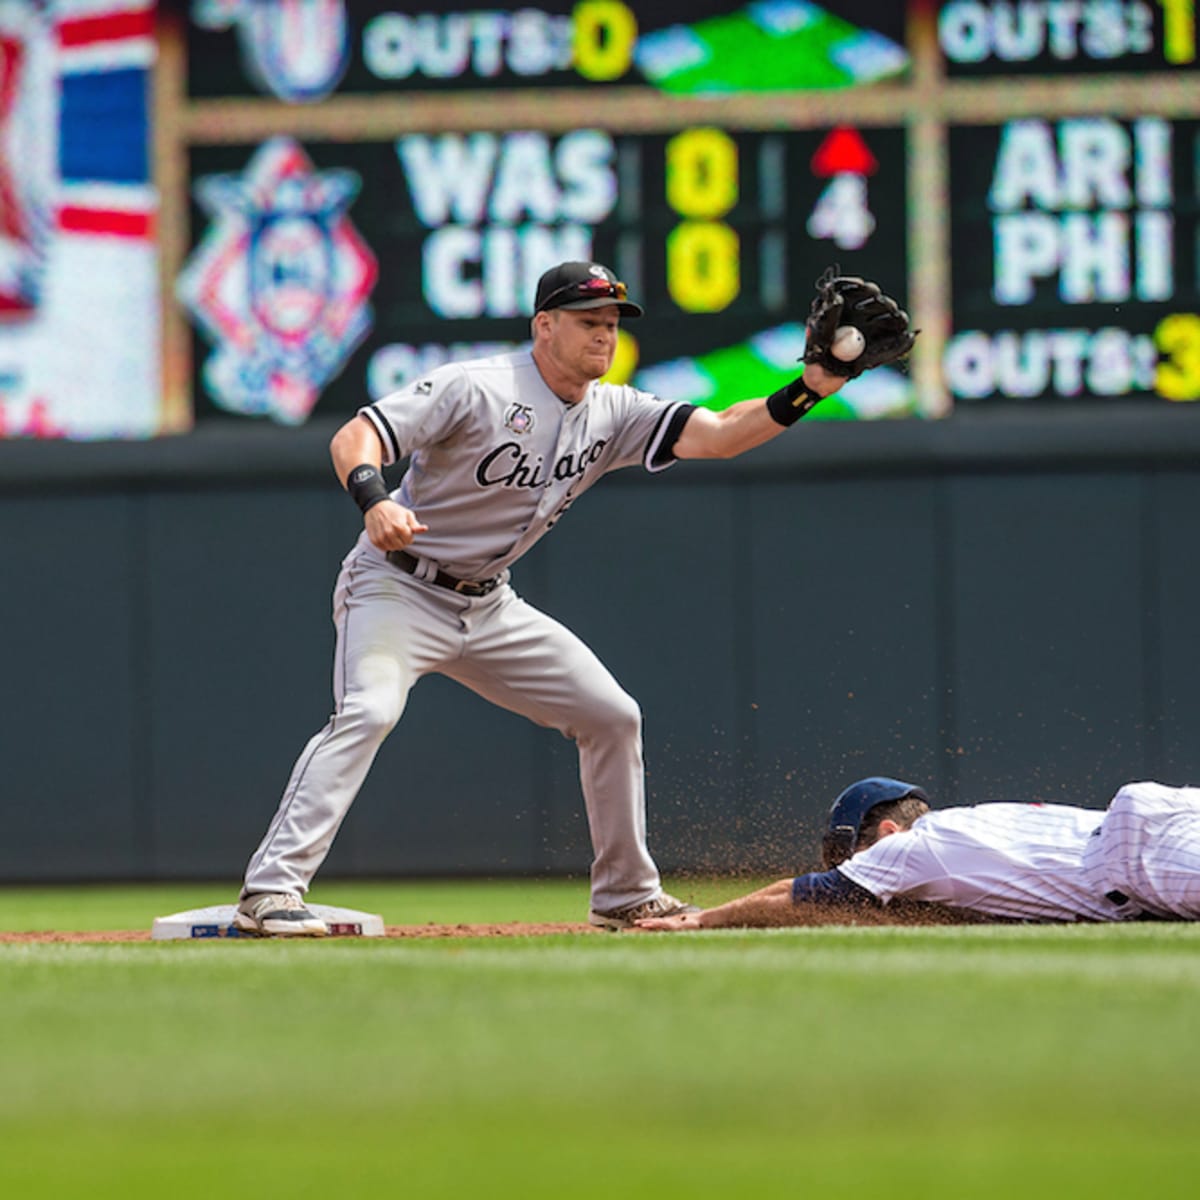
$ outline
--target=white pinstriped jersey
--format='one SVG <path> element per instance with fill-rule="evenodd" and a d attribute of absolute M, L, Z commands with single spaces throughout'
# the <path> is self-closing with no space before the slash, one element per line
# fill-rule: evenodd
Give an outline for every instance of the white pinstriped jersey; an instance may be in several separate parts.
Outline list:
<path fill-rule="evenodd" d="M 447 365 L 359 411 L 375 428 L 383 444 L 385 466 L 411 454 L 409 469 L 393 497 L 429 527 L 410 548 L 459 578 L 482 579 L 496 575 L 516 561 L 555 524 L 572 502 L 605 473 L 640 462 L 650 471 L 663 469 L 675 460 L 659 453 L 673 414 L 688 406 L 664 401 L 632 387 L 593 382 L 581 403 L 567 405 L 547 387 L 528 349 L 491 358 Z M 363 553 L 373 552 L 365 532 L 358 546 Z"/>
<path fill-rule="evenodd" d="M 1105 815 L 1099 811 L 1059 805 L 991 803 L 967 808 L 936 810 L 918 818 L 910 829 L 885 836 L 836 869 L 886 903 L 896 897 L 934 902 L 1000 917 L 1034 921 L 1121 920 L 1121 907 L 1107 900 L 1083 871 L 1083 850 Z"/>
<path fill-rule="evenodd" d="M 1123 785 L 1104 812 L 1067 806 L 999 803 L 934 811 L 917 819 L 911 828 L 883 838 L 836 869 L 886 903 L 896 897 L 930 901 L 1001 917 L 1035 921 L 1126 920 L 1145 914 L 1168 918 L 1200 919 L 1200 789 L 1143 782 Z"/>

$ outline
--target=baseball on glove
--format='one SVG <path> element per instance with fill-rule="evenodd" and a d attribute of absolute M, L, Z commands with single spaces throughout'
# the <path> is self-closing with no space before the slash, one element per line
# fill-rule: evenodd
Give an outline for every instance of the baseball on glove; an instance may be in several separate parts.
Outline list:
<path fill-rule="evenodd" d="M 908 315 L 874 283 L 855 276 L 841 276 L 830 268 L 817 281 L 817 296 L 812 304 L 806 326 L 806 343 L 804 362 L 817 364 L 830 373 L 847 378 L 854 378 L 875 367 L 896 362 L 908 354 L 919 331 L 910 329 Z"/>

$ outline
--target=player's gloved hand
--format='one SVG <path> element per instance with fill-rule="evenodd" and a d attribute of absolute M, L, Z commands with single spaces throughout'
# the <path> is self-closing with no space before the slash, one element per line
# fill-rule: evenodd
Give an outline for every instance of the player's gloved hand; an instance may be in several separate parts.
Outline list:
<path fill-rule="evenodd" d="M 856 276 L 840 276 L 831 267 L 816 282 L 818 294 L 812 304 L 806 326 L 805 363 L 820 365 L 825 371 L 848 379 L 857 377 L 867 370 L 898 361 L 911 351 L 918 331 L 911 329 L 908 314 L 876 284 Z M 856 330 L 860 336 L 838 333 L 846 327 Z"/>
<path fill-rule="evenodd" d="M 407 548 L 419 533 L 426 532 L 428 527 L 419 521 L 415 513 L 392 500 L 386 500 L 373 505 L 364 515 L 364 523 L 369 539 L 378 549 L 385 552 Z"/>

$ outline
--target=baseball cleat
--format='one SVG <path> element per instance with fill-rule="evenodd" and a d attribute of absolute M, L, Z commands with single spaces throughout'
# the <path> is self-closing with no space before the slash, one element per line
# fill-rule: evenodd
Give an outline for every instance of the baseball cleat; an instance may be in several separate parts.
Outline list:
<path fill-rule="evenodd" d="M 617 931 L 631 928 L 636 921 L 644 918 L 667 917 L 685 913 L 695 913 L 701 911 L 699 907 L 680 900 L 663 892 L 649 900 L 608 911 L 599 911 L 594 909 L 589 912 L 589 924 L 613 931 Z"/>
<path fill-rule="evenodd" d="M 320 937 L 327 935 L 329 931 L 325 922 L 308 910 L 297 895 L 257 893 L 246 896 L 239 902 L 233 918 L 234 927 L 241 932 L 256 936 L 297 936 Z"/>

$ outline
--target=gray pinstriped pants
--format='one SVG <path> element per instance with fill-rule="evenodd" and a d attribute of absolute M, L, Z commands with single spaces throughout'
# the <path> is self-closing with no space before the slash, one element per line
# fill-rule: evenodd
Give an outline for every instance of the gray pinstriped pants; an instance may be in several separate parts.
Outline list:
<path fill-rule="evenodd" d="M 1113 889 L 1127 895 L 1132 903 L 1154 916 L 1200 919 L 1200 789 L 1192 787 L 1171 787 L 1151 781 L 1125 784 L 1112 799 L 1099 828 L 1084 849 L 1083 868 L 1102 895 Z"/>

